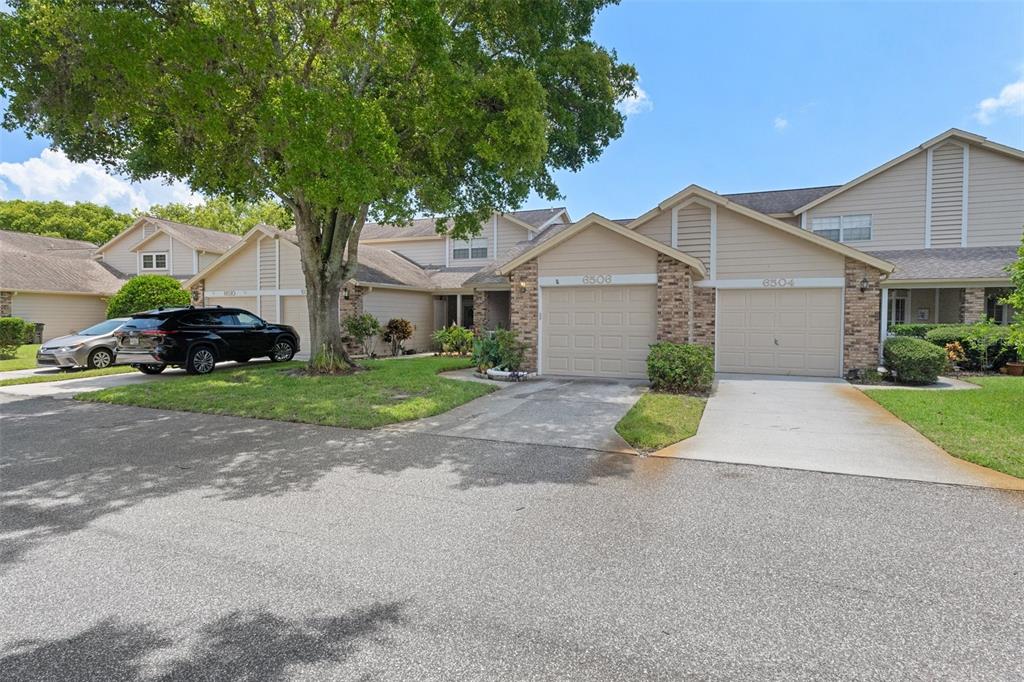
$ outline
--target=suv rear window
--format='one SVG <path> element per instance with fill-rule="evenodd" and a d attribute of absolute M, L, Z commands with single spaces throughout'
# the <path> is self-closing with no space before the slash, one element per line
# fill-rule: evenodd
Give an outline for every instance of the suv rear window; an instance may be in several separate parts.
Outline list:
<path fill-rule="evenodd" d="M 165 322 L 165 318 L 153 317 L 133 317 L 125 323 L 124 329 L 155 329 L 161 326 L 162 323 Z"/>

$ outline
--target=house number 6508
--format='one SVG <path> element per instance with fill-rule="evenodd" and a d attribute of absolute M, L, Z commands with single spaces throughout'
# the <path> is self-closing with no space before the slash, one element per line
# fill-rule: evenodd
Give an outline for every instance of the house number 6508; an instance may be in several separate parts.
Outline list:
<path fill-rule="evenodd" d="M 606 274 L 602 275 L 585 275 L 581 278 L 584 285 L 605 284 L 610 284 L 612 281 L 612 276 Z"/>

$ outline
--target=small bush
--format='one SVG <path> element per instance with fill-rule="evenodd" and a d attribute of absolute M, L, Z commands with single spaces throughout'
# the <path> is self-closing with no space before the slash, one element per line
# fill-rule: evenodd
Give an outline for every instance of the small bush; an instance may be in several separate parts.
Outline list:
<path fill-rule="evenodd" d="M 671 392 L 681 392 L 699 394 L 705 394 L 710 391 L 714 376 L 714 352 L 712 347 L 694 344 L 678 344 L 667 342 L 659 342 L 651 346 L 647 361 L 648 377 L 654 389 Z"/>
<path fill-rule="evenodd" d="M 343 318 L 342 324 L 348 336 L 361 346 L 364 355 L 372 358 L 375 347 L 376 337 L 381 331 L 381 324 L 372 314 L 364 313 Z"/>
<path fill-rule="evenodd" d="M 18 349 L 21 345 L 25 344 L 35 328 L 34 324 L 17 317 L 2 317 L 0 321 L 0 358 L 11 358 L 15 357 Z"/>
<path fill-rule="evenodd" d="M 921 338 L 925 338 L 926 333 L 933 329 L 947 325 L 931 323 L 907 323 L 903 324 L 892 324 L 889 329 L 889 334 L 893 336 L 907 336 Z"/>
<path fill-rule="evenodd" d="M 971 325 L 943 325 L 934 327 L 925 334 L 925 340 L 944 349 L 950 344 L 959 343 L 965 355 L 963 363 L 967 368 L 976 370 L 997 369 L 1009 361 L 1013 361 L 1017 355 L 1011 340 L 1011 328 L 988 322 L 981 322 Z"/>
<path fill-rule="evenodd" d="M 947 368 L 946 352 L 943 348 L 922 339 L 904 336 L 896 336 L 886 339 L 883 352 L 884 363 L 888 371 L 893 374 L 897 382 L 908 384 L 930 384 L 935 382 L 939 374 Z"/>
<path fill-rule="evenodd" d="M 391 352 L 392 356 L 398 356 L 402 354 L 404 342 L 412 337 L 416 327 L 408 320 L 401 318 L 393 318 L 388 321 L 384 327 L 382 335 L 382 339 L 391 346 Z"/>
<path fill-rule="evenodd" d="M 130 278 L 109 301 L 107 311 L 108 318 L 129 316 L 133 314 L 162 307 L 184 307 L 190 304 L 190 293 L 182 288 L 180 282 L 171 277 L 163 275 L 140 275 Z"/>
<path fill-rule="evenodd" d="M 453 324 L 453 325 L 439 329 L 433 333 L 432 339 L 437 350 L 442 353 L 449 353 L 461 355 L 468 355 L 473 351 L 474 337 L 473 331 Z"/>
<path fill-rule="evenodd" d="M 472 351 L 474 364 L 480 372 L 485 372 L 492 368 L 510 372 L 519 372 L 522 367 L 526 349 L 525 344 L 520 341 L 517 333 L 510 330 L 500 329 L 492 332 L 486 332 L 477 337 L 474 342 Z"/>

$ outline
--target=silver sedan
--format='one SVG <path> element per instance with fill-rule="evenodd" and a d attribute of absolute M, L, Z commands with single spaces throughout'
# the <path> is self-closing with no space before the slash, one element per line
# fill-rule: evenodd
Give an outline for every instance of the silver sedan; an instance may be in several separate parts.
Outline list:
<path fill-rule="evenodd" d="M 94 369 L 109 367 L 114 364 L 116 344 L 113 334 L 130 318 L 113 318 L 94 325 L 75 334 L 52 339 L 42 344 L 36 355 L 37 365 L 57 367 L 64 369 L 83 367 Z"/>

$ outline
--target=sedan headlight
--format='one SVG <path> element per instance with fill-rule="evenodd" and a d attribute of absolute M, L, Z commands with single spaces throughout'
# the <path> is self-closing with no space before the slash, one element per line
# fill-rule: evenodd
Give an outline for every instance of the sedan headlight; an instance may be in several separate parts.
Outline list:
<path fill-rule="evenodd" d="M 80 343 L 75 345 L 65 346 L 58 349 L 62 352 L 69 352 L 74 351 L 80 348 L 86 344 Z"/>

